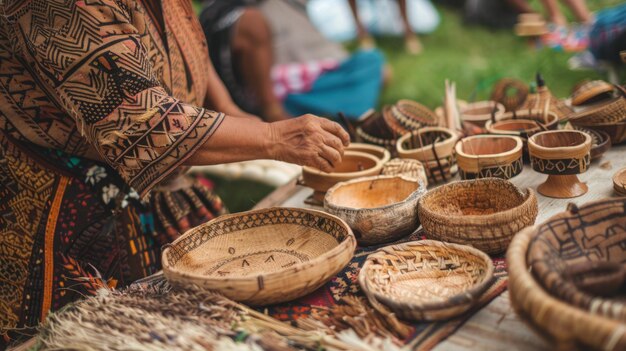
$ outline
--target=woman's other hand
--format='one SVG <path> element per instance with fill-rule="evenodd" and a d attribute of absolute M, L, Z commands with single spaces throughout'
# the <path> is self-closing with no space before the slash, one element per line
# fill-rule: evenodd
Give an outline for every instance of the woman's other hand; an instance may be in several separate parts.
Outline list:
<path fill-rule="evenodd" d="M 350 142 L 349 136 L 340 125 L 329 120 L 311 115 L 306 115 L 284 121 L 270 123 L 270 134 L 268 148 L 269 156 L 274 159 L 300 165 L 313 167 L 325 172 L 330 172 L 342 160 L 344 149 Z"/>

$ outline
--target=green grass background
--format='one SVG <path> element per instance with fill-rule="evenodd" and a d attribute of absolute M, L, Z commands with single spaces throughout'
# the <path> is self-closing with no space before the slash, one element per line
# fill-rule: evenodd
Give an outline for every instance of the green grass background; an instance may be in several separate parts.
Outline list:
<path fill-rule="evenodd" d="M 541 72 L 549 88 L 559 97 L 565 97 L 569 95 L 573 86 L 582 79 L 606 79 L 605 75 L 592 71 L 573 71 L 568 68 L 567 61 L 573 54 L 546 49 L 536 49 L 525 40 L 514 35 L 512 29 L 496 30 L 478 26 L 467 26 L 463 23 L 462 16 L 458 11 L 445 7 L 437 6 L 441 16 L 441 24 L 434 33 L 421 37 L 424 47 L 423 53 L 418 56 L 408 55 L 404 50 L 403 39 L 394 37 L 376 38 L 377 45 L 384 53 L 387 61 L 393 71 L 393 79 L 381 94 L 380 105 L 391 104 L 402 98 L 412 99 L 433 108 L 442 104 L 445 78 L 457 83 L 457 98 L 468 100 L 481 100 L 489 97 L 492 84 L 500 77 L 515 77 L 528 82 L 532 81 L 536 72 Z M 222 197 L 227 206 L 234 212 L 249 209 L 264 196 L 270 192 L 273 188 L 253 182 L 241 180 L 232 181 L 214 178 L 217 191 Z M 592 11 L 623 3 L 623 0 L 589 0 L 588 4 Z M 539 0 L 532 0 L 531 4 L 537 11 L 541 9 Z M 356 43 L 347 43 L 346 47 L 352 50 L 356 49 Z M 200 3 L 195 2 L 196 9 L 200 9 Z M 571 17 L 567 9 L 563 9 L 565 14 Z"/>

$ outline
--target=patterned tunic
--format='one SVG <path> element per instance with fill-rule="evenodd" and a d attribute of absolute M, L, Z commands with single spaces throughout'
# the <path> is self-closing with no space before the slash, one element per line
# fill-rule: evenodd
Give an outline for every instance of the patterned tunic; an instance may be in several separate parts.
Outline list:
<path fill-rule="evenodd" d="M 94 292 L 100 284 L 122 285 L 153 272 L 159 267 L 158 249 L 165 239 L 155 229 L 151 206 L 140 200 L 158 183 L 177 169 L 198 148 L 207 141 L 223 120 L 224 115 L 202 108 L 207 92 L 208 55 L 206 42 L 188 0 L 0 0 L 0 345 L 13 337 L 13 329 L 37 324 L 47 313 L 80 296 Z M 218 213 L 223 209 L 216 198 L 211 209 Z"/>

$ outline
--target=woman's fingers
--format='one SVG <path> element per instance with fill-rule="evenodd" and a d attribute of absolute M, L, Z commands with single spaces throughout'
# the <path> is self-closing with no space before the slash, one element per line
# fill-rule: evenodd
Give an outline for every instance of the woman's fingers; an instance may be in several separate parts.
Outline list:
<path fill-rule="evenodd" d="M 324 119 L 320 119 L 321 128 L 339 138 L 343 145 L 344 146 L 348 146 L 350 143 L 350 138 L 348 133 L 337 123 Z"/>
<path fill-rule="evenodd" d="M 331 134 L 327 133 L 325 137 L 323 139 L 324 144 L 332 148 L 337 151 L 340 155 L 341 156 L 343 156 L 344 152 L 344 147 L 341 140 L 336 136 Z"/>
<path fill-rule="evenodd" d="M 341 161 L 342 159 L 342 155 L 335 149 L 327 145 L 322 145 L 321 150 L 320 156 L 326 160 L 331 166 L 333 168 L 338 165 Z"/>

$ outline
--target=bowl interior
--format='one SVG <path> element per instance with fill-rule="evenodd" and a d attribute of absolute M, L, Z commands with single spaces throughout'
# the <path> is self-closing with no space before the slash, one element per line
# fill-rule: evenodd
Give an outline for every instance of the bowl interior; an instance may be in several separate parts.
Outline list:
<path fill-rule="evenodd" d="M 493 124 L 492 128 L 496 130 L 506 131 L 510 131 L 523 132 L 540 128 L 539 124 L 537 122 L 529 120 L 524 121 L 520 120 L 506 120 L 502 121 L 499 121 Z"/>
<path fill-rule="evenodd" d="M 413 134 L 402 143 L 404 149 L 409 150 L 419 149 L 433 144 L 434 142 L 439 143 L 451 137 L 450 133 L 444 131 L 436 130 L 431 130 L 427 131 L 421 131 Z"/>
<path fill-rule="evenodd" d="M 586 139 L 585 135 L 581 132 L 571 131 L 557 131 L 559 132 L 550 133 L 536 134 L 533 138 L 533 142 L 538 145 L 544 147 L 549 148 L 566 147 L 570 147 L 580 145 L 584 143 Z"/>
<path fill-rule="evenodd" d="M 337 188 L 327 197 L 327 201 L 332 205 L 351 208 L 368 209 L 381 207 L 401 202 L 408 198 L 411 194 L 419 189 L 419 183 L 396 177 L 388 178 L 369 180 L 346 184 Z"/>
<path fill-rule="evenodd" d="M 422 197 L 422 205 L 430 211 L 441 215 L 454 216 L 475 216 L 488 215 L 512 209 L 522 204 L 525 200 L 524 196 L 510 183 L 504 181 L 480 180 L 478 181 L 458 182 L 445 185 L 433 190 Z"/>
<path fill-rule="evenodd" d="M 462 150 L 465 154 L 477 156 L 484 155 L 490 155 L 499 154 L 514 150 L 517 145 L 516 140 L 511 138 L 495 137 L 486 137 L 484 138 L 469 138 L 461 140 L 461 146 Z"/>
<path fill-rule="evenodd" d="M 408 250 L 400 253 L 405 259 L 394 259 L 391 255 L 374 258 L 371 265 L 367 265 L 366 275 L 373 278 L 376 283 L 370 285 L 378 295 L 400 302 L 435 303 L 446 300 L 454 296 L 464 294 L 475 286 L 491 278 L 487 273 L 490 271 L 488 263 L 482 257 L 476 256 L 455 248 L 441 250 L 437 247 L 424 246 L 418 250 Z M 446 262 L 442 267 L 441 262 Z"/>
<path fill-rule="evenodd" d="M 278 209 L 274 211 L 231 216 L 224 220 L 218 220 L 195 228 L 192 234 L 171 245 L 168 260 L 178 271 L 213 278 L 241 277 L 272 273 L 308 261 L 329 251 L 345 240 L 348 234 L 341 222 L 334 218 L 315 215 L 308 212 Z"/>
<path fill-rule="evenodd" d="M 348 173 L 357 172 L 372 168 L 376 166 L 376 161 L 369 158 L 358 155 L 345 154 L 342 160 L 342 162 L 336 165 L 330 173 Z"/>
<path fill-rule="evenodd" d="M 470 115 L 474 116 L 483 115 L 491 115 L 494 109 L 495 105 L 496 104 L 492 103 L 488 105 L 475 106 L 469 105 L 462 111 L 463 116 L 464 115 Z"/>
<path fill-rule="evenodd" d="M 383 159 L 385 156 L 385 152 L 387 150 L 381 147 L 377 147 L 372 145 L 367 145 L 355 143 L 351 143 L 346 150 L 361 152 L 370 154 L 374 156 L 379 159 Z"/>

